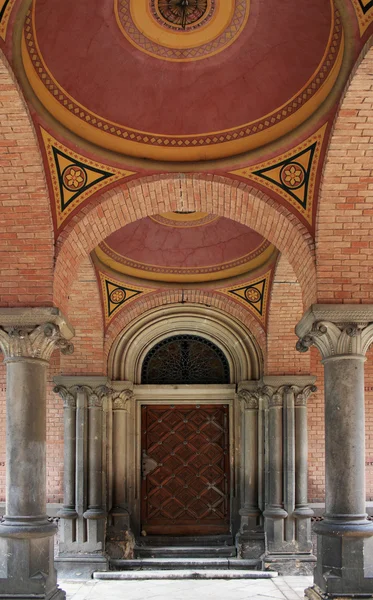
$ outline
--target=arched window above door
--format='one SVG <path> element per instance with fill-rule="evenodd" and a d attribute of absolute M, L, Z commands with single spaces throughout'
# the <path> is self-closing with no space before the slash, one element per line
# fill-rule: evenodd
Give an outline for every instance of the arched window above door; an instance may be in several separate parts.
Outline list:
<path fill-rule="evenodd" d="M 228 360 L 222 351 L 213 343 L 209 340 L 195 335 L 179 334 L 165 339 L 154 346 L 146 355 L 142 365 L 141 384 L 221 384 L 230 383 L 230 372 Z"/>

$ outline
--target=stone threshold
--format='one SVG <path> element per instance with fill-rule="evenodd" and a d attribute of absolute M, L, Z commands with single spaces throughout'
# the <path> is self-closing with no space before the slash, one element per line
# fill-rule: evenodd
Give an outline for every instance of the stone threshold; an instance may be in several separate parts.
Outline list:
<path fill-rule="evenodd" d="M 93 572 L 93 579 L 98 580 L 189 580 L 194 580 L 201 579 L 209 580 L 251 579 L 271 579 L 278 576 L 278 572 L 254 571 L 230 569 L 232 570 L 220 569 L 184 569 L 180 570 L 166 570 L 132 571 Z"/>

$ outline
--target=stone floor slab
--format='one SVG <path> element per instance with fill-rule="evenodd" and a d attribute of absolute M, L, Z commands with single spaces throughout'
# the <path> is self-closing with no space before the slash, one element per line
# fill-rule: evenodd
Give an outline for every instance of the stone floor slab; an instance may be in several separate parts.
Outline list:
<path fill-rule="evenodd" d="M 67 592 L 67 600 L 170 600 L 195 600 L 202 596 L 208 600 L 226 600 L 230 598 L 237 600 L 304 600 L 303 589 L 312 585 L 313 577 L 298 576 L 300 577 L 280 577 L 269 580 L 166 580 L 126 581 L 114 581 L 92 580 L 85 582 L 72 582 L 61 580 L 58 585 Z"/>

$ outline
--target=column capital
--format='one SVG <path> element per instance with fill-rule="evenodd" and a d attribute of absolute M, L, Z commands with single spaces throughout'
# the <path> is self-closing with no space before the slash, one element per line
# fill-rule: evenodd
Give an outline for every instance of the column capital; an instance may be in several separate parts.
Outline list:
<path fill-rule="evenodd" d="M 307 352 L 311 346 L 317 347 L 324 359 L 340 356 L 360 356 L 364 357 L 373 340 L 373 305 L 316 305 L 311 306 L 296 327 L 295 331 L 299 339 L 296 345 L 296 349 L 301 352 Z"/>
<path fill-rule="evenodd" d="M 257 410 L 259 407 L 260 393 L 257 391 L 242 388 L 237 391 L 237 397 L 240 402 L 241 406 L 243 410 Z"/>
<path fill-rule="evenodd" d="M 58 383 L 62 380 L 66 379 L 67 386 L 59 384 L 55 386 L 53 391 L 61 396 L 64 402 L 64 408 L 72 408 L 76 407 L 78 394 L 83 393 L 86 395 L 87 399 L 88 408 L 102 408 L 104 398 L 109 395 L 111 391 L 106 384 L 102 382 L 102 378 L 97 378 L 99 385 L 95 386 L 92 380 L 93 385 L 88 385 L 83 381 L 79 384 L 73 381 L 80 378 L 60 377 L 56 377 L 54 382 Z M 68 386 L 68 383 L 74 382 L 73 385 Z"/>
<path fill-rule="evenodd" d="M 64 354 L 71 354 L 75 348 L 69 341 L 74 335 L 74 331 L 62 314 L 57 308 L 2 308 L 0 312 L 0 349 L 4 354 L 6 362 L 13 359 L 36 359 L 49 361 L 53 352 L 57 347 Z"/>
<path fill-rule="evenodd" d="M 119 390 L 109 389 L 109 397 L 111 397 L 113 410 L 122 410 L 127 411 L 127 407 L 128 403 L 132 400 L 134 396 L 134 392 L 130 389 Z"/>

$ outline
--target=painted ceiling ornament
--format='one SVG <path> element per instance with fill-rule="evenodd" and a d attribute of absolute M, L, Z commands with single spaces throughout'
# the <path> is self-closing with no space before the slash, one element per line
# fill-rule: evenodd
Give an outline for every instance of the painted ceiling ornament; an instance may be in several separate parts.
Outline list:
<path fill-rule="evenodd" d="M 154 291 L 153 289 L 145 288 L 134 286 L 129 287 L 121 281 L 112 278 L 101 272 L 99 272 L 99 276 L 101 284 L 101 288 L 104 310 L 105 322 L 106 326 L 110 323 L 112 319 L 120 310 L 125 305 L 147 292 L 148 293 Z"/>
<path fill-rule="evenodd" d="M 0 37 L 5 41 L 10 16 L 13 8 L 15 4 L 16 0 L 0 0 Z"/>
<path fill-rule="evenodd" d="M 242 284 L 236 286 L 217 290 L 220 292 L 228 295 L 245 306 L 259 321 L 264 326 L 267 320 L 268 298 L 273 269 L 271 267 L 265 274 Z"/>
<path fill-rule="evenodd" d="M 44 130 L 40 129 L 47 158 L 49 175 L 52 186 L 54 201 L 54 211 L 57 230 L 61 227 L 74 210 L 94 194 L 108 185 L 135 174 L 134 172 L 117 169 L 103 165 L 74 152 L 59 142 Z"/>
<path fill-rule="evenodd" d="M 373 0 L 351 0 L 355 10 L 359 25 L 360 35 L 363 36 L 367 29 L 373 22 Z"/>
<path fill-rule="evenodd" d="M 189 30 L 201 23 L 211 7 L 211 1 L 207 0 L 151 0 L 151 4 L 166 22 L 168 26 L 177 26 L 178 29 Z M 214 6 L 214 1 L 212 3 Z"/>
<path fill-rule="evenodd" d="M 304 218 L 312 228 L 313 223 L 314 205 L 317 189 L 316 182 L 325 133 L 327 126 L 326 124 L 312 136 L 308 138 L 301 144 L 282 155 L 260 164 L 233 171 L 232 174 L 254 181 L 274 191 L 291 204 Z"/>
<path fill-rule="evenodd" d="M 332 0 L 297 1 L 289 0 L 281 6 L 281 27 L 277 23 L 278 0 L 267 0 L 266 11 L 261 10 L 262 0 L 208 0 L 205 13 L 203 4 L 196 4 L 189 16 L 190 25 L 185 22 L 185 16 L 192 5 L 173 0 L 174 4 L 159 4 L 162 0 L 114 0 L 106 17 L 108 27 L 102 27 L 102 0 L 49 0 L 33 0 L 25 19 L 22 41 L 22 60 L 29 84 L 46 111 L 71 132 L 99 148 L 143 159 L 179 161 L 213 160 L 245 153 L 276 141 L 303 124 L 335 90 L 344 55 L 344 30 L 339 11 Z M 78 63 L 83 54 L 85 58 L 85 67 L 74 80 L 65 65 Z M 292 77 L 286 77 L 286 67 L 295 55 L 302 56 L 302 64 L 292 62 Z M 75 23 L 88 14 L 91 18 L 75 37 Z M 169 64 L 165 70 L 164 61 L 185 63 L 182 78 L 177 64 Z M 178 13 L 181 24 L 172 24 L 171 9 Z M 300 19 L 308 24 L 303 35 L 299 31 Z M 214 108 L 205 100 L 213 97 Z M 64 35 L 60 30 L 61 19 L 64 23 Z M 198 69 L 192 63 L 203 60 Z M 245 98 L 245 102 L 237 102 L 237 98 Z"/>

